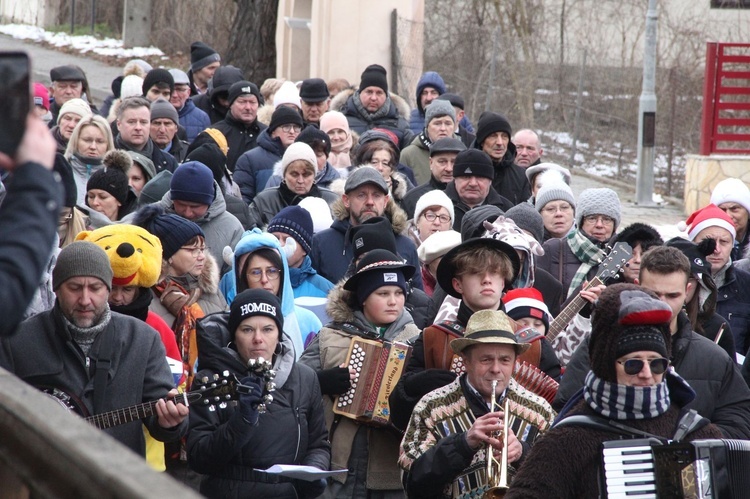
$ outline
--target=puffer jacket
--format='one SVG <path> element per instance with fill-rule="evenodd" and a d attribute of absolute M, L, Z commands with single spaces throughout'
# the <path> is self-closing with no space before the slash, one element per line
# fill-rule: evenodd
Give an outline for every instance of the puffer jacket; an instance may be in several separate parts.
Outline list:
<path fill-rule="evenodd" d="M 319 274 L 332 282 L 338 282 L 346 273 L 354 254 L 349 238 L 348 232 L 351 227 L 349 210 L 344 206 L 343 201 L 338 200 L 333 204 L 332 209 L 335 219 L 330 228 L 319 232 L 313 236 L 313 250 L 310 255 L 313 266 Z M 416 247 L 409 237 L 405 235 L 408 225 L 405 212 L 397 205 L 393 199 L 389 199 L 386 205 L 383 216 L 389 219 L 392 225 L 398 253 L 410 265 L 419 268 L 419 262 Z M 423 285 L 420 272 L 416 272 L 411 282 L 416 287 L 423 290 Z"/>
<path fill-rule="evenodd" d="M 192 142 L 198 134 L 206 128 L 210 127 L 211 123 L 208 114 L 204 111 L 196 107 L 195 103 L 191 99 L 187 99 L 182 108 L 178 111 L 179 123 L 185 129 L 187 136 L 187 141 Z"/>
<path fill-rule="evenodd" d="M 224 119 L 215 123 L 214 128 L 218 129 L 225 136 L 229 148 L 226 165 L 229 170 L 234 172 L 236 163 L 242 154 L 256 147 L 259 136 L 267 127 L 256 119 L 252 124 L 248 125 L 241 121 L 234 118 L 229 110 Z"/>
<path fill-rule="evenodd" d="M 294 298 L 305 297 L 326 297 L 328 293 L 334 286 L 331 282 L 319 275 L 312 266 L 309 255 L 306 255 L 298 268 L 290 267 L 290 279 L 294 292 Z"/>
<path fill-rule="evenodd" d="M 494 172 L 494 178 L 492 184 L 497 192 L 511 201 L 514 206 L 526 201 L 531 195 L 531 189 L 524 169 L 514 163 L 516 155 L 516 146 L 511 142 L 509 142 L 506 152 L 502 159 L 498 162 L 493 160 Z M 482 151 L 481 145 L 475 140 L 473 147 Z"/>
<path fill-rule="evenodd" d="M 276 388 L 272 393 L 273 399 L 255 427 L 245 422 L 236 403 L 230 403 L 227 408 L 212 410 L 200 404 L 191 405 L 190 428 L 187 444 L 188 463 L 193 470 L 206 475 L 201 484 L 201 493 L 212 498 L 240 498 L 263 497 L 285 498 L 314 497 L 307 492 L 310 482 L 298 480 L 281 480 L 277 483 L 269 483 L 268 476 L 252 469 L 265 469 L 276 464 L 291 464 L 312 466 L 326 471 L 330 464 L 330 445 L 325 425 L 320 388 L 313 370 L 294 361 L 294 350 L 288 337 L 284 335 L 273 360 Z M 199 363 L 201 367 L 198 379 L 227 371 L 241 379 L 248 375 L 247 368 L 231 345 L 232 336 L 227 328 L 228 312 L 205 317 L 198 322 Z"/>
<path fill-rule="evenodd" d="M 274 166 L 281 160 L 286 149 L 281 142 L 280 138 L 271 136 L 267 128 L 259 134 L 257 147 L 242 154 L 237 161 L 234 171 L 234 179 L 240 188 L 243 200 L 248 204 L 252 203 L 256 195 L 263 191 L 274 170 Z"/>
<path fill-rule="evenodd" d="M 353 99 L 359 99 L 358 91 L 351 90 L 344 90 L 335 96 L 332 100 L 330 109 L 342 112 L 347 118 L 351 131 L 361 135 L 364 131 L 375 128 L 383 128 L 395 133 L 399 141 L 399 150 L 404 148 L 413 141 L 414 135 L 409 128 L 408 117 L 410 113 L 409 107 L 405 100 L 395 94 L 390 93 L 385 105 L 389 106 L 384 116 L 374 119 L 361 113 L 355 104 Z"/>

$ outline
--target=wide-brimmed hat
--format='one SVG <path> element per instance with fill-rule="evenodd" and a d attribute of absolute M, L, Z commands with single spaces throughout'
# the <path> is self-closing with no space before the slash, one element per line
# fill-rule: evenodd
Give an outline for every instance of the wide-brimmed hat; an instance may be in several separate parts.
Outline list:
<path fill-rule="evenodd" d="M 461 252 L 482 246 L 499 251 L 507 255 L 512 263 L 513 271 L 512 281 L 505 283 L 508 287 L 516 278 L 520 270 L 520 259 L 514 248 L 510 245 L 502 241 L 491 238 L 474 238 L 468 240 L 449 251 L 443 258 L 438 266 L 437 273 L 437 279 L 438 283 L 443 290 L 450 295 L 457 298 L 461 298 L 461 295 L 453 287 L 452 280 L 458 270 L 455 264 L 455 258 Z"/>
<path fill-rule="evenodd" d="M 465 332 L 463 337 L 453 339 L 450 344 L 451 348 L 456 354 L 460 354 L 469 346 L 480 344 L 500 344 L 513 345 L 518 356 L 523 353 L 532 346 L 528 343 L 518 343 L 511 321 L 507 315 L 503 312 L 498 310 L 481 310 L 473 314 L 468 321 Z"/>

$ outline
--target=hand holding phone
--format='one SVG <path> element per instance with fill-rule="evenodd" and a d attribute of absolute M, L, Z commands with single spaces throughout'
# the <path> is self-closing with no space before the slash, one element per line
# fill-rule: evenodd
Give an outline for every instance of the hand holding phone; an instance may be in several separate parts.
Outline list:
<path fill-rule="evenodd" d="M 30 65 L 28 54 L 20 52 L 0 52 L 0 117 L 0 152 L 10 157 L 14 157 L 24 134 L 27 116 L 31 108 Z"/>

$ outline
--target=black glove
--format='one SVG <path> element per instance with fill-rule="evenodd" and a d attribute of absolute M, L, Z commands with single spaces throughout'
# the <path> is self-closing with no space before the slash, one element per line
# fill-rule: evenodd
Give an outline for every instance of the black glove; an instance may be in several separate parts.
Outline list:
<path fill-rule="evenodd" d="M 262 381 L 256 376 L 249 376 L 241 379 L 241 384 L 250 391 L 246 394 L 242 393 L 239 397 L 239 406 L 242 417 L 248 424 L 257 425 L 259 417 L 258 406 L 262 399 Z"/>
<path fill-rule="evenodd" d="M 419 398 L 436 389 L 444 386 L 455 380 L 456 374 L 450 371 L 439 369 L 428 369 L 421 372 L 410 375 L 404 379 L 404 390 L 407 395 L 414 398 Z"/>
<path fill-rule="evenodd" d="M 300 492 L 300 496 L 305 499 L 311 499 L 319 497 L 325 490 L 327 486 L 327 479 L 320 479 L 313 481 L 308 481 L 298 480 L 298 484 L 297 488 Z"/>
<path fill-rule="evenodd" d="M 333 368 L 322 370 L 317 372 L 319 382 L 322 394 L 327 395 L 339 395 L 345 393 L 350 387 L 350 374 L 348 368 L 335 367 Z"/>

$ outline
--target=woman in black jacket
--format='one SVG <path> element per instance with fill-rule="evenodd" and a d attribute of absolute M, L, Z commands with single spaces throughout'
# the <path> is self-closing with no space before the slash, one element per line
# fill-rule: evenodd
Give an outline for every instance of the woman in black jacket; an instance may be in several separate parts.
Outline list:
<path fill-rule="evenodd" d="M 194 471 L 207 475 L 201 483 L 200 492 L 208 497 L 227 498 L 271 497 L 278 498 L 316 498 L 325 488 L 325 480 L 310 482 L 285 478 L 259 471 L 277 464 L 307 465 L 326 471 L 330 464 L 330 446 L 324 420 L 321 394 L 315 371 L 295 362 L 291 340 L 283 334 L 283 319 L 281 303 L 273 294 L 260 288 L 242 291 L 233 301 L 230 313 L 213 314 L 201 320 L 198 327 L 199 361 L 202 369 L 196 379 L 227 371 L 242 379 L 241 384 L 250 388 L 250 393 L 240 395 L 237 404 L 230 403 L 228 408 L 214 410 L 199 404 L 191 405 L 190 428 L 187 445 L 189 464 Z M 262 414 L 258 408 L 265 393 L 265 381 L 248 371 L 248 362 L 261 357 L 272 362 L 276 387 L 271 394 L 273 398 Z"/>

